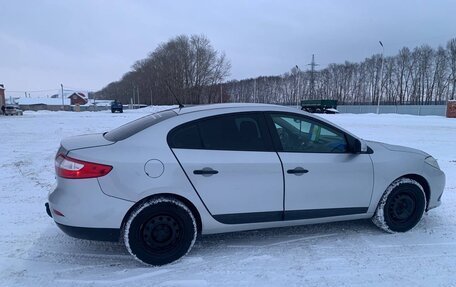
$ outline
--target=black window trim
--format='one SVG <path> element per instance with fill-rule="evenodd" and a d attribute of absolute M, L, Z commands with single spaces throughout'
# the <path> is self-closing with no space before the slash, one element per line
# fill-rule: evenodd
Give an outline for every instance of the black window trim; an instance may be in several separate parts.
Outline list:
<path fill-rule="evenodd" d="M 323 121 L 316 118 L 301 114 L 297 113 L 282 111 L 266 111 L 265 114 L 267 125 L 269 129 L 276 152 L 297 153 L 320 154 L 353 154 L 353 144 L 354 138 L 353 138 L 345 132 L 336 127 L 330 125 Z M 310 121 L 310 122 L 314 122 L 331 131 L 335 131 L 343 136 L 346 142 L 347 146 L 347 150 L 344 152 L 319 152 L 297 151 L 284 151 L 279 137 L 272 118 L 272 115 L 289 115 L 293 117 L 300 117 Z"/>
<path fill-rule="evenodd" d="M 188 126 L 196 124 L 199 136 L 202 143 L 202 148 L 193 148 L 190 150 L 200 150 L 223 151 L 251 152 L 276 152 L 269 128 L 268 123 L 263 111 L 247 111 L 245 112 L 232 112 L 209 116 L 203 117 L 183 123 L 173 128 L 168 132 L 167 136 L 167 140 L 168 146 L 172 149 L 188 149 L 186 148 L 179 148 L 173 147 L 171 141 L 170 136 L 175 130 L 185 126 Z M 209 149 L 204 147 L 204 142 L 202 138 L 199 123 L 205 121 L 226 116 L 241 116 L 244 115 L 254 115 L 258 117 L 258 123 L 261 135 L 262 135 L 265 141 L 266 148 L 264 150 L 260 150 L 220 149 Z"/>

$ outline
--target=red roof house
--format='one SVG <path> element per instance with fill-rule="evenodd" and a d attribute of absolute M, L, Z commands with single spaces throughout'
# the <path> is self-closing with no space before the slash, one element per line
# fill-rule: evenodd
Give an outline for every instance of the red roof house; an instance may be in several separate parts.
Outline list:
<path fill-rule="evenodd" d="M 70 97 L 70 104 L 73 105 L 80 104 L 78 105 L 83 105 L 87 104 L 88 100 L 88 99 L 83 93 L 79 92 L 75 92 L 68 97 L 69 99 Z"/>

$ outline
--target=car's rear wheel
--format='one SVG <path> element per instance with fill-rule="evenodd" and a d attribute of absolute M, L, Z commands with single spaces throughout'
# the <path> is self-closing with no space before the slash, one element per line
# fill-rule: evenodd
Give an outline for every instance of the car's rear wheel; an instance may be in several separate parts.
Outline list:
<path fill-rule="evenodd" d="M 197 228 L 195 219 L 191 211 L 181 202 L 175 199 L 163 198 L 157 198 L 149 201 L 141 205 L 133 211 L 126 222 L 123 232 L 123 240 L 130 254 L 143 263 L 158 266 L 170 263 L 179 259 L 188 253 L 192 247 L 195 241 L 197 233 Z"/>
<path fill-rule="evenodd" d="M 400 178 L 392 183 L 387 189 L 383 195 L 379 203 L 375 213 L 372 219 L 375 224 L 380 228 L 390 233 L 399 232 L 405 232 L 413 228 L 421 219 L 425 211 L 426 205 L 426 198 L 423 187 L 416 181 L 408 178 Z"/>

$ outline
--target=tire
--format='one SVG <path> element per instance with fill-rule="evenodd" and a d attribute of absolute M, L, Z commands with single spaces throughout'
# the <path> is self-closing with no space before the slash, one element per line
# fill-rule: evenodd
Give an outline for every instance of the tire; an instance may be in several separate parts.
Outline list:
<path fill-rule="evenodd" d="M 386 190 L 381 199 L 378 205 L 372 220 L 380 229 L 390 233 L 405 232 L 413 228 L 421 219 L 425 211 L 427 203 L 423 187 L 416 181 L 408 178 L 400 178 L 392 183 Z"/>
<path fill-rule="evenodd" d="M 144 203 L 134 210 L 128 218 L 123 230 L 123 237 L 124 243 L 129 253 L 142 263 L 157 266 L 164 265 L 175 261 L 186 255 L 191 249 L 196 239 L 197 233 L 197 228 L 195 218 L 189 209 L 181 202 L 175 199 L 161 198 L 157 198 Z"/>

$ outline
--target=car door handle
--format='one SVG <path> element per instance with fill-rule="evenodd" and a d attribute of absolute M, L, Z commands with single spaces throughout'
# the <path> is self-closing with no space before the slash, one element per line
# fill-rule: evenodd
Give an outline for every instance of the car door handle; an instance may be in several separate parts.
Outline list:
<path fill-rule="evenodd" d="M 218 174 L 218 171 L 211 168 L 204 168 L 199 170 L 195 170 L 192 172 L 196 175 L 211 175 Z"/>
<path fill-rule="evenodd" d="M 287 170 L 287 173 L 290 174 L 301 175 L 309 172 L 308 170 L 301 167 L 295 167 L 297 168 Z"/>

